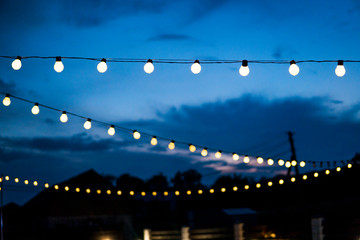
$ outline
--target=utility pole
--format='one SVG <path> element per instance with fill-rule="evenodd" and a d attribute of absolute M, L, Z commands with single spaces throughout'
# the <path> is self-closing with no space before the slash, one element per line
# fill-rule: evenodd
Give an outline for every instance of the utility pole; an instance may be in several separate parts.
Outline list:
<path fill-rule="evenodd" d="M 293 132 L 289 131 L 288 133 L 289 141 L 291 148 L 292 155 L 291 156 L 290 162 L 294 161 L 293 160 L 297 161 L 295 149 L 293 138 Z M 298 165 L 296 163 L 296 166 L 292 166 L 291 164 L 290 168 L 288 168 L 287 176 L 289 177 L 291 173 L 291 171 L 293 167 L 295 168 L 296 176 L 300 176 L 299 175 Z"/>

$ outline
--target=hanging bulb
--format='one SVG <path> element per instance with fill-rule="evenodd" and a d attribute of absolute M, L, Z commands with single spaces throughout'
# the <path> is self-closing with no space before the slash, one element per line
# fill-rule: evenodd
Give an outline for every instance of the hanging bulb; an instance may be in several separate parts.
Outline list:
<path fill-rule="evenodd" d="M 259 157 L 257 157 L 257 160 L 258 164 L 262 164 L 263 162 L 263 158 Z"/>
<path fill-rule="evenodd" d="M 300 70 L 298 66 L 297 66 L 295 61 L 293 59 L 290 63 L 289 72 L 291 75 L 296 76 L 299 72 Z"/>
<path fill-rule="evenodd" d="M 200 73 L 201 69 L 201 66 L 199 60 L 195 60 L 191 67 L 191 71 L 195 74 L 196 74 Z"/>
<path fill-rule="evenodd" d="M 151 74 L 154 70 L 154 66 L 151 59 L 148 59 L 147 63 L 144 65 L 144 71 L 149 74 Z"/>
<path fill-rule="evenodd" d="M 191 152 L 195 152 L 196 151 L 196 147 L 192 144 L 189 144 L 189 151 Z"/>
<path fill-rule="evenodd" d="M 64 112 L 63 110 L 61 117 L 60 115 L 60 120 L 62 123 L 66 123 L 68 121 L 68 117 L 65 110 Z"/>
<path fill-rule="evenodd" d="M 292 166 L 296 166 L 297 165 L 297 161 L 296 160 L 292 160 L 291 163 Z"/>
<path fill-rule="evenodd" d="M 102 58 L 100 62 L 97 66 L 97 70 L 101 73 L 103 73 L 107 71 L 107 67 L 106 60 L 105 58 Z"/>
<path fill-rule="evenodd" d="M 139 138 L 140 140 L 141 135 L 136 129 L 135 131 L 134 129 L 133 134 L 134 139 L 138 140 Z"/>
<path fill-rule="evenodd" d="M 239 159 L 239 155 L 237 153 L 233 153 L 232 157 L 233 155 L 233 160 L 236 161 L 240 160 Z"/>
<path fill-rule="evenodd" d="M 153 136 L 151 140 L 151 145 L 155 146 L 155 144 L 156 146 L 158 142 L 156 136 Z"/>
<path fill-rule="evenodd" d="M 285 166 L 286 168 L 290 168 L 291 166 L 291 162 L 290 161 L 286 161 Z"/>
<path fill-rule="evenodd" d="M 240 75 L 245 77 L 246 76 L 249 74 L 250 70 L 248 66 L 248 62 L 247 60 L 243 60 L 242 62 L 242 66 L 240 67 L 239 72 Z"/>
<path fill-rule="evenodd" d="M 284 164 L 284 160 L 280 159 L 278 161 L 278 165 L 281 166 L 285 165 Z"/>
<path fill-rule="evenodd" d="M 299 165 L 301 166 L 299 167 L 305 167 L 306 164 L 305 161 L 301 161 Z"/>
<path fill-rule="evenodd" d="M 215 157 L 219 159 L 220 157 L 221 159 L 222 152 L 220 150 L 215 153 Z"/>
<path fill-rule="evenodd" d="M 168 145 L 168 148 L 172 150 L 175 148 L 175 141 L 172 140 Z"/>
<path fill-rule="evenodd" d="M 274 164 L 274 160 L 270 158 L 267 160 L 268 165 L 270 165 L 270 166 Z"/>
<path fill-rule="evenodd" d="M 8 94 L 6 94 L 4 99 L 3 100 L 3 105 L 5 106 L 9 106 L 11 104 L 10 95 Z"/>
<path fill-rule="evenodd" d="M 115 130 L 114 125 L 111 125 L 108 130 L 108 134 L 111 136 L 113 136 L 115 134 Z"/>
<path fill-rule="evenodd" d="M 347 166 L 348 168 L 352 168 L 352 164 L 350 163 L 348 163 Z"/>
<path fill-rule="evenodd" d="M 59 73 L 63 71 L 64 70 L 64 66 L 61 60 L 61 58 L 59 55 L 57 58 L 56 56 L 56 61 L 54 65 L 54 70 Z"/>
<path fill-rule="evenodd" d="M 249 163 L 250 161 L 250 159 L 248 155 L 245 155 L 243 161 L 245 163 Z"/>
<path fill-rule="evenodd" d="M 88 130 L 90 129 L 92 125 L 91 124 L 91 119 L 87 119 L 88 120 L 84 123 L 84 127 L 87 131 Z"/>
<path fill-rule="evenodd" d="M 39 103 L 35 103 L 31 110 L 32 114 L 37 115 L 40 111 L 38 104 Z"/>
<path fill-rule="evenodd" d="M 201 154 L 203 157 L 207 156 L 208 153 L 207 148 L 204 148 L 201 152 Z"/>
<path fill-rule="evenodd" d="M 345 68 L 343 64 L 343 60 L 339 60 L 338 63 L 338 64 L 335 70 L 335 74 L 339 77 L 343 77 L 344 76 L 346 72 Z"/>
<path fill-rule="evenodd" d="M 19 55 L 12 63 L 12 65 L 11 63 L 13 69 L 15 70 L 19 70 L 20 69 L 22 65 L 21 60 L 22 59 Z"/>

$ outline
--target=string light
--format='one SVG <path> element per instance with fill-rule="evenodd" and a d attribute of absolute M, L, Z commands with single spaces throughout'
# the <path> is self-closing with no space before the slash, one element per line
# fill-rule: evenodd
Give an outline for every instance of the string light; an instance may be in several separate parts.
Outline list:
<path fill-rule="evenodd" d="M 343 60 L 339 60 L 338 63 L 338 64 L 335 70 L 335 74 L 339 77 L 343 77 L 345 75 L 346 71 L 344 66 L 344 62 Z"/>
<path fill-rule="evenodd" d="M 5 106 L 9 106 L 11 104 L 10 95 L 8 94 L 6 94 L 5 98 L 3 100 L 3 105 Z"/>
<path fill-rule="evenodd" d="M 80 192 L 80 188 L 76 188 L 75 190 L 76 192 Z"/>
<path fill-rule="evenodd" d="M 115 134 L 115 130 L 114 125 L 111 125 L 108 130 L 108 134 L 111 136 L 113 136 Z"/>
<path fill-rule="evenodd" d="M 242 66 L 240 67 L 239 72 L 240 75 L 245 77 L 246 76 L 249 74 L 250 70 L 248 66 L 248 62 L 247 60 L 243 60 L 242 62 Z"/>
<path fill-rule="evenodd" d="M 169 193 L 166 191 L 162 194 L 164 194 L 164 196 L 168 196 Z"/>
<path fill-rule="evenodd" d="M 204 157 L 208 155 L 208 153 L 207 148 L 205 148 L 201 151 L 201 155 Z"/>
<path fill-rule="evenodd" d="M 174 140 L 170 141 L 170 143 L 168 144 L 168 148 L 171 150 L 173 150 L 175 147 L 175 141 Z"/>
<path fill-rule="evenodd" d="M 87 119 L 85 123 L 84 122 L 84 127 L 87 131 L 88 130 L 91 128 L 92 124 L 91 123 L 91 119 Z"/>
<path fill-rule="evenodd" d="M 140 140 L 141 135 L 136 129 L 135 131 L 134 129 L 133 134 L 134 139 L 138 140 L 139 138 Z"/>
<path fill-rule="evenodd" d="M 259 184 L 258 182 L 256 185 L 256 188 L 260 188 L 261 186 L 260 182 Z"/>
<path fill-rule="evenodd" d="M 239 155 L 235 153 L 234 152 L 232 156 L 234 161 L 238 161 L 240 157 L 239 156 Z"/>
<path fill-rule="evenodd" d="M 13 180 L 17 183 L 20 181 L 18 180 L 20 179 L 16 178 Z"/>
<path fill-rule="evenodd" d="M 296 160 L 292 160 L 291 163 L 292 166 L 296 166 L 297 165 L 297 161 Z"/>
<path fill-rule="evenodd" d="M 33 183 L 34 186 L 37 186 L 38 184 L 37 180 L 36 182 L 35 180 Z"/>
<path fill-rule="evenodd" d="M 315 179 L 316 178 L 320 175 L 316 172 L 314 174 Z"/>
<path fill-rule="evenodd" d="M 290 62 L 289 73 L 294 76 L 298 75 L 298 74 L 300 70 L 298 66 L 297 66 L 295 61 L 293 60 L 291 61 Z"/>
<path fill-rule="evenodd" d="M 299 165 L 301 166 L 299 167 L 305 167 L 306 164 L 305 161 L 301 161 Z"/>
<path fill-rule="evenodd" d="M 144 196 L 147 194 L 145 192 L 141 192 L 141 195 Z"/>
<path fill-rule="evenodd" d="M 157 192 L 155 191 L 151 193 L 153 194 L 151 195 L 156 196 L 157 194 Z"/>
<path fill-rule="evenodd" d="M 9 176 L 5 176 L 5 180 L 8 181 L 9 181 L 10 177 L 9 179 Z"/>
<path fill-rule="evenodd" d="M 274 184 L 270 181 L 268 183 L 269 188 L 270 187 Z"/>
<path fill-rule="evenodd" d="M 110 195 L 111 195 L 111 190 L 107 190 L 107 194 Z"/>
<path fill-rule="evenodd" d="M 244 188 L 246 190 L 248 190 L 250 188 L 249 185 L 245 185 Z"/>
<path fill-rule="evenodd" d="M 147 62 L 144 66 L 144 71 L 149 74 L 151 74 L 154 70 L 154 68 L 153 61 L 150 59 L 149 58 Z"/>
<path fill-rule="evenodd" d="M 296 180 L 295 176 L 294 178 L 293 176 L 291 179 L 291 182 L 295 182 Z"/>
<path fill-rule="evenodd" d="M 101 194 L 101 190 L 99 188 L 97 191 L 97 194 Z"/>
<path fill-rule="evenodd" d="M 291 166 L 291 162 L 290 161 L 286 161 L 285 166 L 286 168 L 290 168 Z"/>
<path fill-rule="evenodd" d="M 118 194 L 120 196 L 122 193 L 119 189 L 117 192 L 117 196 Z"/>
<path fill-rule="evenodd" d="M 278 165 L 281 166 L 283 166 L 285 162 L 283 161 L 285 160 L 279 159 L 278 161 Z"/>
<path fill-rule="evenodd" d="M 210 189 L 209 191 L 211 194 L 214 193 L 214 189 Z"/>
<path fill-rule="evenodd" d="M 237 185 L 236 187 L 235 185 L 233 188 L 233 191 L 237 191 L 238 189 Z"/>
<path fill-rule="evenodd" d="M 103 73 L 107 71 L 107 67 L 106 60 L 105 58 L 102 58 L 100 62 L 97 66 L 97 68 L 98 72 Z"/>
<path fill-rule="evenodd" d="M 175 191 L 175 195 L 177 196 L 181 194 L 180 193 L 179 191 Z"/>
<path fill-rule="evenodd" d="M 250 160 L 249 156 L 245 155 L 243 161 L 245 163 L 249 163 L 250 161 Z"/>
<path fill-rule="evenodd" d="M 191 152 L 195 152 L 196 151 L 196 147 L 192 144 L 189 144 L 189 151 Z"/>
<path fill-rule="evenodd" d="M 61 59 L 60 55 L 59 57 L 56 57 L 56 61 L 54 65 L 54 70 L 59 73 L 63 71 L 64 70 L 64 66 L 61 60 Z"/>
<path fill-rule="evenodd" d="M 58 190 L 59 188 L 58 184 L 57 186 L 56 184 L 54 187 L 55 190 Z"/>
<path fill-rule="evenodd" d="M 280 179 L 279 182 L 280 185 L 284 184 L 284 180 L 282 179 Z"/>
<path fill-rule="evenodd" d="M 201 190 L 198 190 L 198 193 L 199 195 L 203 194 L 203 190 L 199 189 Z"/>
<path fill-rule="evenodd" d="M 330 170 L 326 170 L 325 173 L 327 175 L 331 174 L 330 173 Z"/>
<path fill-rule="evenodd" d="M 307 175 L 303 175 L 303 180 L 307 180 Z"/>
<path fill-rule="evenodd" d="M 64 112 L 63 110 L 61 117 L 60 115 L 60 120 L 62 123 L 66 123 L 68 121 L 68 117 L 65 110 Z"/>
<path fill-rule="evenodd" d="M 348 168 L 352 168 L 352 164 L 350 163 L 348 163 L 347 166 Z"/>
<path fill-rule="evenodd" d="M 274 160 L 270 158 L 267 160 L 268 165 L 270 165 L 270 166 L 274 164 Z"/>
<path fill-rule="evenodd" d="M 86 193 L 90 194 L 91 192 L 91 190 L 90 189 L 86 189 Z"/>
<path fill-rule="evenodd" d="M 22 66 L 21 59 L 22 59 L 19 55 L 12 63 L 11 65 L 14 70 L 19 70 Z"/>
<path fill-rule="evenodd" d="M 191 191 L 189 189 L 187 192 L 187 195 L 191 195 Z"/>
<path fill-rule="evenodd" d="M 39 114 L 40 110 L 38 104 L 39 103 L 35 103 L 31 110 L 32 114 L 36 115 Z"/>
<path fill-rule="evenodd" d="M 153 136 L 150 143 L 152 143 L 150 144 L 154 146 L 157 145 L 158 142 L 156 136 Z"/>
<path fill-rule="evenodd" d="M 201 70 L 201 66 L 199 60 L 195 60 L 191 67 L 191 71 L 195 74 L 199 74 Z"/>
<path fill-rule="evenodd" d="M 47 183 L 45 183 L 44 186 L 45 188 L 49 188 L 49 184 Z"/>
<path fill-rule="evenodd" d="M 263 162 L 263 158 L 261 157 L 257 157 L 257 160 L 258 164 L 262 164 Z"/>
<path fill-rule="evenodd" d="M 215 153 L 215 157 L 219 159 L 220 157 L 221 159 L 222 152 L 220 150 Z"/>
<path fill-rule="evenodd" d="M 226 192 L 226 188 L 221 188 L 221 192 Z"/>
<path fill-rule="evenodd" d="M 337 172 L 340 172 L 341 170 L 340 166 L 339 168 L 338 166 L 336 169 Z"/>
<path fill-rule="evenodd" d="M 69 191 L 69 187 L 67 186 L 66 185 L 64 189 L 66 190 L 64 191 Z"/>

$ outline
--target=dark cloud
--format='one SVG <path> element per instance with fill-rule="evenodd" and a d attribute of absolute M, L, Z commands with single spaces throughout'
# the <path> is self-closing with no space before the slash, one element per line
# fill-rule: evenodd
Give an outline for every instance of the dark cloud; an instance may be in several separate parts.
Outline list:
<path fill-rule="evenodd" d="M 148 40 L 153 41 L 167 41 L 169 40 L 174 41 L 191 40 L 192 38 L 190 36 L 181 34 L 161 34 L 149 38 Z"/>

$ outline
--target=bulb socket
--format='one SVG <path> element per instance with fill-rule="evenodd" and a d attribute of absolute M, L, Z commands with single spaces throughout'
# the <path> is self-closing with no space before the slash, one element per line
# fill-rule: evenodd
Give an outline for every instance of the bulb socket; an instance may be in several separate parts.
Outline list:
<path fill-rule="evenodd" d="M 171 143 L 175 143 L 175 141 L 173 140 L 171 140 Z"/>
<path fill-rule="evenodd" d="M 62 114 L 66 114 L 66 111 L 63 111 Z"/>
<path fill-rule="evenodd" d="M 102 57 L 101 62 L 105 62 L 106 64 L 106 60 L 107 59 L 103 58 Z"/>
<path fill-rule="evenodd" d="M 344 65 L 344 61 L 342 60 L 338 60 L 338 65 L 341 65 L 339 66 Z"/>
<path fill-rule="evenodd" d="M 34 103 L 34 106 L 39 106 L 39 104 L 38 103 Z"/>
<path fill-rule="evenodd" d="M 297 63 L 293 60 L 291 60 L 290 63 L 290 65 L 295 64 Z"/>
<path fill-rule="evenodd" d="M 116 126 L 112 125 L 109 127 L 113 128 Z"/>
<path fill-rule="evenodd" d="M 156 136 L 151 137 L 157 139 Z"/>
<path fill-rule="evenodd" d="M 247 60 L 243 60 L 242 62 L 242 66 L 245 67 L 249 66 L 248 65 L 248 61 Z"/>
<path fill-rule="evenodd" d="M 194 63 L 196 63 L 200 64 L 200 61 L 199 60 L 195 60 Z"/>
<path fill-rule="evenodd" d="M 153 63 L 152 59 L 148 59 L 147 62 L 148 63 Z"/>
<path fill-rule="evenodd" d="M 88 117 L 87 121 L 91 122 L 91 119 L 89 118 Z"/>
<path fill-rule="evenodd" d="M 16 59 L 21 60 L 23 58 L 21 56 L 17 56 Z"/>
<path fill-rule="evenodd" d="M 56 59 L 56 61 L 61 61 L 61 56 L 57 56 Z"/>
<path fill-rule="evenodd" d="M 5 94 L 5 97 L 10 97 L 10 94 Z"/>

